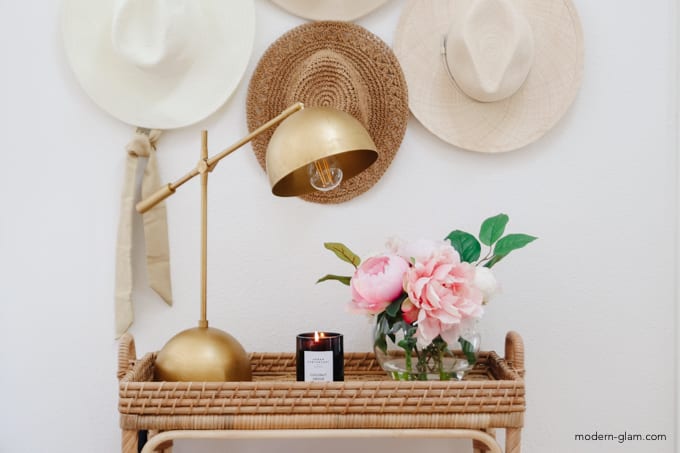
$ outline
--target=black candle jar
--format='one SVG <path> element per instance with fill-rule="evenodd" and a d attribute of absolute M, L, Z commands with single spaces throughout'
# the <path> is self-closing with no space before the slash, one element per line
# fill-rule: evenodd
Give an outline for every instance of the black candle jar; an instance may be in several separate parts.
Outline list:
<path fill-rule="evenodd" d="M 296 341 L 296 361 L 297 381 L 344 381 L 344 362 L 343 339 L 342 334 L 326 332 L 314 332 L 312 333 L 303 333 L 298 335 Z"/>

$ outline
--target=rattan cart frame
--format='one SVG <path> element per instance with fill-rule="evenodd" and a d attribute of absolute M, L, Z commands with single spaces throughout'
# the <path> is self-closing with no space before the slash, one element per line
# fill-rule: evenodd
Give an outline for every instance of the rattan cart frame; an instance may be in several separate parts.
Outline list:
<path fill-rule="evenodd" d="M 495 429 L 506 429 L 505 453 L 519 453 L 525 408 L 524 349 L 521 337 L 514 331 L 506 335 L 504 359 L 492 351 L 482 352 L 476 366 L 464 381 L 392 381 L 380 367 L 372 353 L 345 353 L 345 382 L 295 382 L 295 356 L 291 353 L 254 353 L 250 356 L 253 372 L 253 382 L 153 382 L 155 353 L 148 353 L 137 359 L 134 338 L 127 333 L 120 340 L 118 363 L 120 425 L 122 430 L 122 453 L 138 452 L 141 447 L 140 432 L 148 433 L 148 440 L 142 452 L 170 452 L 174 439 L 197 438 L 247 439 L 336 437 L 439 437 L 472 439 L 475 452 L 502 452 L 495 438 Z"/>

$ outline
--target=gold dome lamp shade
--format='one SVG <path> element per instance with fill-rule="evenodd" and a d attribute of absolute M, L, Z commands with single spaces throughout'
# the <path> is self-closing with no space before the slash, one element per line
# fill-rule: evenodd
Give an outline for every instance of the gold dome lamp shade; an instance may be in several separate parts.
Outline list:
<path fill-rule="evenodd" d="M 207 313 L 207 198 L 208 174 L 214 170 L 218 162 L 265 131 L 277 125 L 267 147 L 266 166 L 273 195 L 281 196 L 297 196 L 317 190 L 327 191 L 339 186 L 341 182 L 362 172 L 377 160 L 378 155 L 375 144 L 362 124 L 349 114 L 329 107 L 305 107 L 297 102 L 231 146 L 212 157 L 208 157 L 207 131 L 202 131 L 201 157 L 196 167 L 177 180 L 162 187 L 150 196 L 136 205 L 137 212 L 143 213 L 173 194 L 177 188 L 199 174 L 201 178 L 201 310 L 198 326 L 182 331 L 169 340 L 157 354 L 155 366 L 155 379 L 163 381 L 247 381 L 252 379 L 249 359 L 243 346 L 227 332 L 208 326 Z"/>
<path fill-rule="evenodd" d="M 348 179 L 360 173 L 377 160 L 378 156 L 374 142 L 362 124 L 350 114 L 330 107 L 308 107 L 292 116 L 279 125 L 269 141 L 266 156 L 266 169 L 273 194 L 279 196 L 298 196 L 318 190 L 325 191 L 335 189 L 343 179 Z"/>

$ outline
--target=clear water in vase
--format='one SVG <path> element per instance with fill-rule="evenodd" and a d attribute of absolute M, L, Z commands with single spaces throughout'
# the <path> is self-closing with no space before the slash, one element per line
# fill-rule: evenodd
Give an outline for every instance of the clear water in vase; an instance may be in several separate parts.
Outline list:
<path fill-rule="evenodd" d="M 384 336 L 381 341 L 377 341 L 377 328 L 374 332 L 374 349 L 376 357 L 382 368 L 395 380 L 462 380 L 473 367 L 479 353 L 481 342 L 481 336 L 475 331 L 466 334 L 466 338 L 461 338 L 455 345 L 449 345 L 438 336 L 430 345 L 424 348 L 416 346 L 410 349 L 404 347 L 404 331 L 393 332 L 392 336 Z"/>

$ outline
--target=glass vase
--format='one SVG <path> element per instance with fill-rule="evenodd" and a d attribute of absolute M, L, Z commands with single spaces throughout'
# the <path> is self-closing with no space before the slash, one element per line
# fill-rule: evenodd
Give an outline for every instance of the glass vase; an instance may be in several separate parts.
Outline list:
<path fill-rule="evenodd" d="M 476 328 L 465 334 L 465 338 L 460 337 L 457 343 L 449 345 L 440 337 L 435 338 L 431 343 L 424 347 L 418 345 L 413 338 L 405 338 L 405 330 L 400 329 L 388 335 L 380 334 L 378 328 L 374 325 L 373 334 L 373 340 L 375 356 L 381 366 L 389 376 L 396 380 L 462 380 L 476 363 L 481 344 L 481 337 Z"/>

